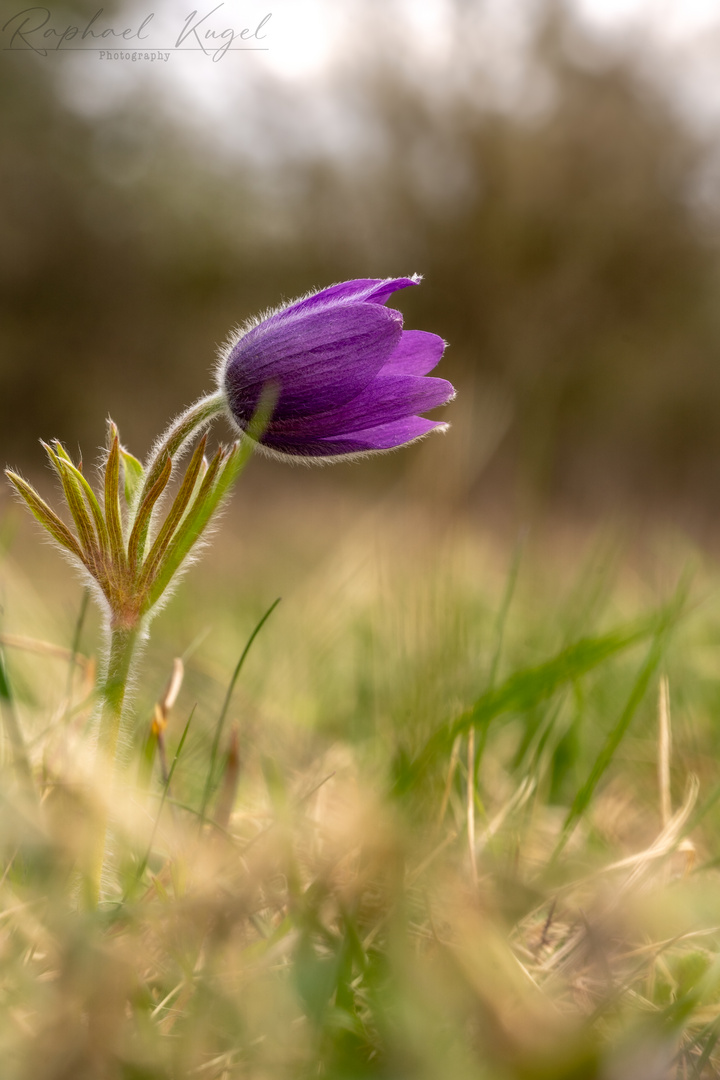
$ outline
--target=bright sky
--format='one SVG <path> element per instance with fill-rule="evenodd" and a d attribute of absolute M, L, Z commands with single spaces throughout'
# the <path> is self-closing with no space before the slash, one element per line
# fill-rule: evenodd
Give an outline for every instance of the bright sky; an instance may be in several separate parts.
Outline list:
<path fill-rule="evenodd" d="M 213 47 L 223 44 L 223 31 L 246 32 L 233 40 L 234 51 L 214 59 L 198 51 L 173 53 L 166 62 L 102 62 L 81 53 L 69 53 L 64 59 L 63 83 L 65 95 L 77 109 L 99 116 L 112 111 L 118 101 L 141 86 L 149 87 L 177 122 L 231 147 L 251 143 L 259 153 L 268 137 L 263 95 L 267 95 L 268 78 L 288 97 L 304 139 L 333 141 L 342 136 L 347 122 L 323 88 L 333 73 L 346 64 L 361 63 L 390 42 L 399 64 L 418 72 L 440 90 L 455 77 L 452 25 L 447 16 L 449 0 L 278 0 L 193 0 L 199 15 L 209 13 L 202 26 L 216 35 Z M 661 84 L 690 116 L 705 125 L 720 123 L 720 0 L 567 0 L 579 19 L 592 27 L 607 47 L 623 48 L 629 41 L 638 45 L 646 58 L 648 71 L 661 72 Z M 490 71 L 510 104 L 524 77 L 523 48 L 539 0 L 469 0 L 479 62 Z M 151 44 L 158 48 L 176 43 L 187 12 L 173 0 L 155 0 Z M 124 19 L 132 26 L 140 23 L 149 10 L 147 0 L 133 0 Z M 199 38 L 189 34 L 183 45 L 199 44 Z M 255 30 L 270 11 L 271 15 L 256 38 Z"/>
<path fill-rule="evenodd" d="M 574 0 L 574 6 L 581 14 L 597 26 L 613 32 L 633 23 L 643 27 L 651 27 L 654 33 L 671 42 L 683 41 L 710 27 L 717 27 L 719 12 L 717 0 Z"/>
<path fill-rule="evenodd" d="M 623 40 L 631 40 L 645 51 L 648 74 L 670 95 L 688 120 L 710 136 L 716 136 L 720 128 L 720 3 L 716 0 L 572 0 L 573 7 L 602 38 L 622 45 Z"/>

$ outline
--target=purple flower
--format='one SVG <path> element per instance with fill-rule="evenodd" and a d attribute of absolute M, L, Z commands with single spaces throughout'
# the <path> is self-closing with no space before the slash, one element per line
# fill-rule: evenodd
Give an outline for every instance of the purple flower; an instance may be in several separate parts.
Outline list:
<path fill-rule="evenodd" d="M 292 458 L 333 458 L 391 449 L 417 439 L 435 428 L 445 429 L 447 425 L 418 415 L 448 402 L 454 395 L 452 384 L 442 379 L 425 377 L 440 361 L 446 343 L 437 335 L 419 330 L 403 330 L 402 313 L 384 306 L 393 291 L 420 283 L 417 275 L 411 278 L 383 279 L 360 279 L 337 284 L 301 299 L 244 328 L 227 344 L 220 362 L 220 381 L 233 421 L 245 432 L 257 407 L 264 387 L 272 383 L 278 394 L 271 418 L 261 438 L 262 447 L 271 453 Z"/>

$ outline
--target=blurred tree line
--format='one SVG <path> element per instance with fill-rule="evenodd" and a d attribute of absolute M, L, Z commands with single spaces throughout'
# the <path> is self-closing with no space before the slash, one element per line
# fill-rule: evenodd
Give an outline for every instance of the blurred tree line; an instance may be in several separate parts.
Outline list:
<path fill-rule="evenodd" d="M 4 53 L 0 65 L 0 387 L 0 420 L 5 460 L 31 468 L 39 459 L 37 436 L 63 438 L 93 458 L 109 410 L 136 451 L 144 451 L 166 417 L 209 387 L 213 353 L 232 325 L 281 299 L 343 278 L 423 272 L 426 283 L 399 299 L 409 325 L 436 330 L 451 343 L 442 373 L 457 384 L 468 456 L 494 408 L 510 417 L 491 461 L 478 477 L 470 468 L 465 499 L 532 491 L 543 500 L 592 512 L 618 500 L 640 506 L 682 506 L 712 519 L 720 509 L 720 241 L 712 218 L 693 204 L 692 190 L 708 150 L 639 75 L 631 54 L 588 63 L 568 43 L 569 14 L 550 2 L 534 36 L 533 57 L 550 89 L 547 105 L 533 112 L 495 107 L 481 65 L 450 93 L 410 76 L 390 41 L 338 70 L 328 90 L 347 111 L 348 123 L 366 123 L 366 150 L 347 159 L 312 146 L 283 160 L 200 149 L 193 132 L 176 126 L 138 90 L 110 113 L 88 118 L 70 108 L 58 91 L 57 66 L 28 55 Z M 300 118 L 289 88 L 266 76 L 261 95 L 280 142 Z M 463 4 L 457 1 L 457 49 L 467 49 Z"/>

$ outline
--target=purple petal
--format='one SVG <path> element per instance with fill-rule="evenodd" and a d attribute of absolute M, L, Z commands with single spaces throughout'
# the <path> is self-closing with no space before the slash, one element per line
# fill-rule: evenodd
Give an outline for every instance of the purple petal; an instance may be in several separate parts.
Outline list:
<path fill-rule="evenodd" d="M 411 278 L 381 279 L 360 279 L 339 283 L 324 289 L 306 298 L 289 305 L 272 318 L 283 318 L 287 315 L 325 305 L 351 301 L 384 304 L 394 291 L 420 283 L 420 279 L 417 275 Z"/>
<path fill-rule="evenodd" d="M 274 414 L 276 421 L 322 412 L 339 407 L 358 395 L 373 379 L 396 348 L 402 334 L 402 320 L 398 313 L 382 307 L 353 303 L 345 303 L 334 307 L 300 314 L 280 321 L 268 320 L 249 331 L 232 349 L 224 375 L 225 386 L 231 410 L 240 424 L 249 420 L 257 405 L 263 386 L 271 382 L 279 384 L 280 391 Z"/>
<path fill-rule="evenodd" d="M 442 357 L 445 347 L 445 341 L 437 335 L 427 332 L 415 330 L 403 331 L 399 344 L 383 369 L 382 375 L 398 374 L 413 375 L 425 375 L 437 365 Z"/>
<path fill-rule="evenodd" d="M 266 432 L 262 440 L 264 445 L 278 453 L 293 457 L 318 458 L 329 457 L 391 449 L 412 441 L 439 427 L 445 427 L 443 423 L 416 416 L 409 416 L 400 420 L 366 429 L 323 439 L 295 439 L 271 432 Z"/>
<path fill-rule="evenodd" d="M 404 278 L 381 280 L 375 283 L 373 287 L 363 297 L 364 301 L 381 304 L 385 304 L 388 298 L 397 290 L 420 284 L 421 279 L 417 274 L 410 278 Z"/>
<path fill-rule="evenodd" d="M 409 417 L 447 403 L 454 394 L 454 387 L 444 379 L 399 375 L 386 376 L 384 368 L 382 374 L 373 380 L 361 393 L 345 404 L 322 414 L 315 414 L 299 419 L 284 421 L 272 421 L 270 426 L 274 434 L 283 435 L 298 440 L 305 438 L 311 441 L 318 438 L 337 437 L 343 433 L 373 428 Z"/>
<path fill-rule="evenodd" d="M 445 426 L 442 422 L 429 420 L 418 416 L 409 416 L 401 420 L 323 440 L 324 445 L 328 447 L 328 453 L 332 454 L 391 449 L 416 439 L 436 428 Z M 348 449 L 339 450 L 340 445 Z"/>

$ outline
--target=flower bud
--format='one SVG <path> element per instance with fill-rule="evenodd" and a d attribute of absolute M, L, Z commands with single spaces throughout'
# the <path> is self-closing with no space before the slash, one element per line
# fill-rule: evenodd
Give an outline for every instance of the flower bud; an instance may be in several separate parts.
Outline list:
<path fill-rule="evenodd" d="M 448 425 L 418 415 L 450 401 L 455 391 L 447 380 L 426 377 L 441 359 L 446 344 L 438 335 L 418 330 L 403 330 L 402 313 L 384 306 L 393 291 L 420 283 L 420 277 L 390 279 L 359 279 L 337 284 L 296 301 L 243 328 L 226 346 L 220 361 L 219 380 L 232 421 L 245 433 L 267 386 L 277 390 L 273 412 L 260 437 L 260 447 L 269 453 L 295 459 L 333 459 L 393 449 Z"/>

